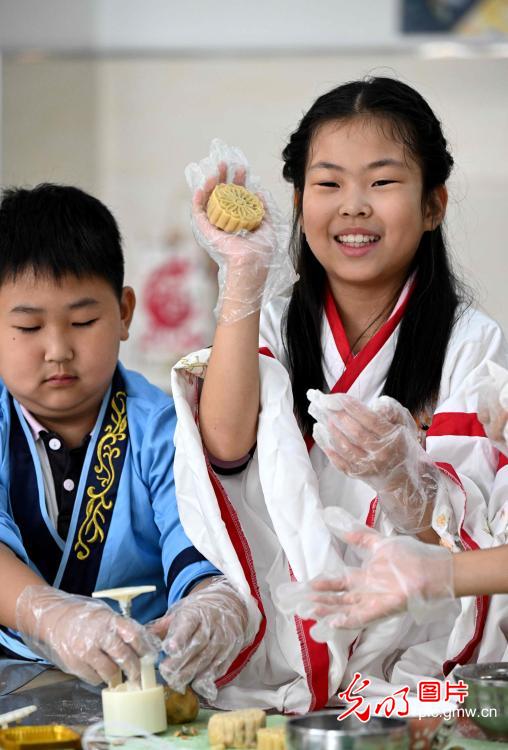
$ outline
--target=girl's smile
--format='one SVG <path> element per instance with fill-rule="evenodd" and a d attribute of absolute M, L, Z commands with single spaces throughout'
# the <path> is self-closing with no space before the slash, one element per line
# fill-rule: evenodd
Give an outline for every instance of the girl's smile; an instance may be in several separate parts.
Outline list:
<path fill-rule="evenodd" d="M 342 230 L 341 234 L 334 238 L 339 245 L 342 253 L 349 257 L 361 257 L 369 252 L 380 241 L 380 235 L 374 233 L 370 230 L 359 227 L 353 227 Z"/>

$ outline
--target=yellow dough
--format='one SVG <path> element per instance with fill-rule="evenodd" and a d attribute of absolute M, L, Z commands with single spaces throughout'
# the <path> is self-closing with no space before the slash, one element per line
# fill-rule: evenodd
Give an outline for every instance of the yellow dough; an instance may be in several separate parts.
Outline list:
<path fill-rule="evenodd" d="M 266 714 L 262 709 L 249 709 L 213 714 L 210 718 L 208 725 L 208 738 L 210 746 L 224 746 L 224 748 L 256 748 L 258 730 L 266 725 Z"/>
<path fill-rule="evenodd" d="M 264 207 L 262 202 L 256 195 L 240 185 L 221 183 L 215 187 L 209 199 L 207 207 L 207 215 L 210 222 L 217 227 L 227 232 L 235 232 L 241 229 L 252 231 L 261 225 L 264 215 Z"/>
<path fill-rule="evenodd" d="M 286 750 L 285 735 L 285 726 L 279 726 L 277 727 L 267 727 L 259 729 L 257 735 L 257 750 Z"/>
<path fill-rule="evenodd" d="M 194 721 L 198 715 L 199 709 L 199 701 L 196 695 L 192 689 L 188 686 L 184 695 L 174 691 L 167 686 L 164 686 L 164 697 L 167 719 L 168 724 L 180 724 Z"/>

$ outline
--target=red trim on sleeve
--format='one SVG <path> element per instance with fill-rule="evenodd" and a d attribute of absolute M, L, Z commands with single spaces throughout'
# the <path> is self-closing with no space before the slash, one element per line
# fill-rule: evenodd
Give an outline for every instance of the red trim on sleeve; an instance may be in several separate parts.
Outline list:
<path fill-rule="evenodd" d="M 376 513 L 378 505 L 378 498 L 377 496 L 371 501 L 368 514 L 365 523 L 368 527 L 372 528 L 374 525 L 376 517 Z"/>
<path fill-rule="evenodd" d="M 453 466 L 449 463 L 436 461 L 435 465 L 455 483 L 462 491 L 466 496 L 466 494 L 460 479 Z"/>
<path fill-rule="evenodd" d="M 463 436 L 486 437 L 483 426 L 479 420 L 476 413 L 454 412 L 442 412 L 435 415 L 427 433 L 427 437 L 432 437 L 454 435 Z"/>
<path fill-rule="evenodd" d="M 310 634 L 310 628 L 315 624 L 315 620 L 309 619 L 304 620 L 296 614 L 294 618 L 301 651 L 302 660 L 306 675 L 307 682 L 311 695 L 311 701 L 308 711 L 316 711 L 325 707 L 328 701 L 329 650 L 326 643 L 317 643 Z M 290 578 L 292 582 L 296 580 L 290 565 L 288 563 Z"/>
<path fill-rule="evenodd" d="M 476 599 L 476 606 L 475 629 L 471 640 L 467 643 L 459 654 L 444 663 L 442 668 L 444 676 L 447 676 L 454 668 L 458 664 L 462 665 L 469 662 L 482 638 L 486 620 L 490 604 L 490 597 L 486 596 L 478 596 Z M 444 462 L 436 462 L 436 466 L 452 480 L 464 493 L 465 503 L 467 503 L 467 497 L 459 476 L 452 465 Z M 461 525 L 459 535 L 463 545 L 466 550 L 480 549 L 476 542 Z"/>
<path fill-rule="evenodd" d="M 271 351 L 268 347 L 261 347 L 259 350 L 259 354 L 260 354 L 273 358 L 275 358 L 274 354 Z"/>
<path fill-rule="evenodd" d="M 219 504 L 220 512 L 254 598 L 263 617 L 259 630 L 252 644 L 237 657 L 225 675 L 215 682 L 217 687 L 221 687 L 235 677 L 245 665 L 263 638 L 266 630 L 266 618 L 259 591 L 251 553 L 237 515 L 222 485 L 207 462 L 210 479 Z M 308 687 L 311 694 L 311 702 L 309 710 L 318 710 L 324 707 L 328 701 L 329 654 L 327 645 L 313 640 L 309 632 L 314 620 L 303 620 L 295 615 L 295 625 L 300 644 L 302 660 L 305 670 Z M 272 352 L 265 346 L 259 349 L 259 354 L 275 358 Z M 295 579 L 289 566 L 290 578 Z M 309 451 L 313 444 L 312 437 L 310 439 Z"/>
<path fill-rule="evenodd" d="M 219 678 L 216 682 L 217 687 L 221 687 L 238 675 L 258 647 L 266 631 L 266 618 L 259 590 L 251 552 L 246 538 L 235 510 L 228 497 L 223 487 L 207 461 L 209 475 L 218 503 L 222 519 L 232 542 L 252 595 L 256 601 L 262 618 L 258 631 L 252 643 L 243 650 L 231 664 L 226 674 Z"/>
<path fill-rule="evenodd" d="M 498 462 L 497 471 L 499 471 L 507 465 L 508 465 L 508 457 L 502 453 L 499 453 L 499 457 Z"/>

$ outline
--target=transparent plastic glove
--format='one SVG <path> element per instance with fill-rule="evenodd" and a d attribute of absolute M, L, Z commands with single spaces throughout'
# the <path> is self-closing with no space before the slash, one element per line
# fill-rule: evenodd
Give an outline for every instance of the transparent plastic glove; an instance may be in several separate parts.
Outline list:
<path fill-rule="evenodd" d="M 503 454 L 508 455 L 508 371 L 492 361 L 487 361 L 488 375 L 480 381 L 478 388 L 478 417 L 484 426 L 487 437 Z"/>
<path fill-rule="evenodd" d="M 310 401 L 309 413 L 317 420 L 313 433 L 314 439 L 335 466 L 349 476 L 359 478 L 371 486 L 377 493 L 382 507 L 397 530 L 406 533 L 416 533 L 430 527 L 424 520 L 428 511 L 432 509 L 439 491 L 444 485 L 445 479 L 418 442 L 416 425 L 409 412 L 395 400 L 386 396 L 379 397 L 371 408 L 348 394 L 324 394 L 316 390 L 309 390 L 307 394 Z"/>
<path fill-rule="evenodd" d="M 311 630 L 312 637 L 319 641 L 327 641 L 338 628 L 357 629 L 382 619 L 408 610 L 418 623 L 441 617 L 448 609 L 454 597 L 452 553 L 441 547 L 425 544 L 407 536 L 386 537 L 356 521 L 341 508 L 326 508 L 325 520 L 335 535 L 353 547 L 362 561 L 361 568 L 345 567 L 333 575 L 327 574 L 319 577 L 307 584 L 285 584 L 277 589 L 277 602 L 282 611 L 295 613 L 318 620 Z"/>
<path fill-rule="evenodd" d="M 63 671 L 72 674 L 93 685 L 113 680 L 121 668 L 129 680 L 138 680 L 140 672 L 140 657 L 149 654 L 156 658 L 160 649 L 160 642 L 146 631 L 144 627 L 135 621 L 115 613 L 106 603 L 83 596 L 73 595 L 48 586 L 33 585 L 25 588 L 18 598 L 16 605 L 17 628 L 28 646 Z"/>
<path fill-rule="evenodd" d="M 180 693 L 184 693 L 186 686 L 191 683 L 194 690 L 209 700 L 213 700 L 218 693 L 214 682 L 224 674 L 243 648 L 251 641 L 254 634 L 248 634 L 248 615 L 247 608 L 242 598 L 223 577 L 216 576 L 207 586 L 192 592 L 170 608 L 165 616 L 153 622 L 149 627 L 150 631 L 161 638 L 163 650 L 167 655 L 160 665 L 160 672 L 170 687 Z"/>
<path fill-rule="evenodd" d="M 186 179 L 193 193 L 192 208 L 192 228 L 197 242 L 218 265 L 219 296 L 215 312 L 218 322 L 224 324 L 233 323 L 257 311 L 272 298 L 289 290 L 297 279 L 288 251 L 289 237 L 288 223 L 283 219 L 271 195 L 266 191 L 261 191 L 258 179 L 250 176 L 247 159 L 241 151 L 216 139 L 211 142 L 210 155 L 198 163 L 191 163 L 185 170 Z M 261 199 L 265 208 L 265 213 L 261 226 L 251 232 L 244 230 L 234 233 L 229 233 L 215 227 L 208 220 L 206 209 L 210 195 L 217 184 L 229 182 L 243 185 Z"/>

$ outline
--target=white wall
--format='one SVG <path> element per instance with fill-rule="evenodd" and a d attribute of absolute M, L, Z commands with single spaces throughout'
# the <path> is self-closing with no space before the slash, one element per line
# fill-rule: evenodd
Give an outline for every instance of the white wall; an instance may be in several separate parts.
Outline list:
<path fill-rule="evenodd" d="M 218 3 L 207 0 L 73 0 L 0 0 L 0 48 L 7 50 L 76 50 L 117 52 L 159 50 L 169 51 L 198 50 L 298 49 L 323 48 L 337 50 L 343 45 L 390 44 L 398 35 L 398 0 L 258 0 L 254 3 L 243 0 L 222 0 Z"/>

